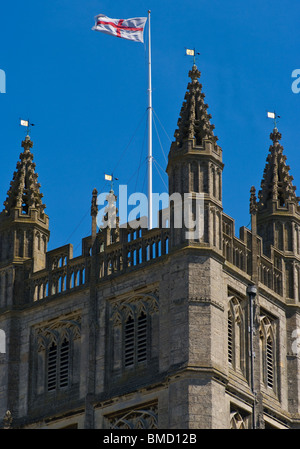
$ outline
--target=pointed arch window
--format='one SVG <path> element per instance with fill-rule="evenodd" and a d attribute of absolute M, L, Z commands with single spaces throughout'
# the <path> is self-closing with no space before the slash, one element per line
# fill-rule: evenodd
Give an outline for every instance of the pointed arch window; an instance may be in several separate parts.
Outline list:
<path fill-rule="evenodd" d="M 239 412 L 235 411 L 230 414 L 230 429 L 247 429 L 246 424 L 243 418 Z"/>
<path fill-rule="evenodd" d="M 125 368 L 132 367 L 138 364 L 147 362 L 147 317 L 146 312 L 142 310 L 137 318 L 129 315 L 125 323 L 124 330 L 124 362 Z"/>
<path fill-rule="evenodd" d="M 242 299 L 235 296 L 231 296 L 229 302 L 229 307 L 227 319 L 227 342 L 228 358 L 228 362 L 234 369 L 238 369 L 244 373 L 246 368 L 245 363 L 245 321 L 244 310 L 242 306 Z"/>
<path fill-rule="evenodd" d="M 37 326 L 32 329 L 32 335 L 30 351 L 30 369 L 31 375 L 29 393 L 31 403 L 35 406 L 41 405 L 48 395 L 52 398 L 53 394 L 57 400 L 64 397 L 79 387 L 80 378 L 81 348 L 81 316 L 78 312 L 71 316 L 62 316 L 50 322 Z M 40 286 L 44 289 L 44 284 Z"/>
<path fill-rule="evenodd" d="M 251 412 L 244 409 L 242 409 L 238 407 L 234 404 L 230 404 L 230 429 L 249 429 L 251 424 Z"/>
<path fill-rule="evenodd" d="M 136 369 L 142 369 L 152 361 L 156 364 L 158 355 L 158 298 L 152 293 L 131 298 L 130 301 L 119 301 L 112 304 L 111 313 L 111 326 L 109 326 L 109 346 L 111 349 L 111 361 L 110 366 L 114 375 L 118 376 L 127 371 L 134 375 Z"/>
<path fill-rule="evenodd" d="M 260 316 L 260 347 L 261 369 L 261 375 L 263 382 L 266 387 L 276 391 L 276 372 L 275 367 L 276 343 L 274 329 L 275 331 L 275 320 L 273 320 L 267 316 Z"/>
<path fill-rule="evenodd" d="M 70 344 L 69 340 L 65 337 L 62 342 L 58 345 L 56 341 L 52 341 L 48 349 L 47 364 L 47 388 L 48 392 L 68 387 L 69 383 L 70 354 Z"/>

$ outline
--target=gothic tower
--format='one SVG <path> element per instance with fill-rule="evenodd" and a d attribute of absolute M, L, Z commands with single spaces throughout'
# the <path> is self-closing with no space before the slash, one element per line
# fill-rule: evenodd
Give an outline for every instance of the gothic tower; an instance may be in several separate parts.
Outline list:
<path fill-rule="evenodd" d="M 22 143 L 23 151 L 21 154 L 9 188 L 3 210 L 0 214 L 0 284 L 1 288 L 0 292 L 1 301 L 3 306 L 11 304 L 14 296 L 14 302 L 18 302 L 18 287 L 23 281 L 26 269 L 26 261 L 31 260 L 32 266 L 27 268 L 34 272 L 45 268 L 45 260 L 49 235 L 49 221 L 48 217 L 44 212 L 45 206 L 42 202 L 43 195 L 40 192 L 40 185 L 37 180 L 38 176 L 35 172 L 35 165 L 31 151 L 33 144 L 28 135 Z"/>
<path fill-rule="evenodd" d="M 225 312 L 227 308 L 227 295 L 222 286 L 224 260 L 222 248 L 222 173 L 224 165 L 222 161 L 222 151 L 213 132 L 215 126 L 210 123 L 211 115 L 207 113 L 208 106 L 204 101 L 205 96 L 199 81 L 200 73 L 195 64 L 189 73 L 190 79 L 181 110 L 177 129 L 174 135 L 175 139 L 170 148 L 167 170 L 169 178 L 169 195 L 177 194 L 182 197 L 194 200 L 200 198 L 200 215 L 198 209 L 199 203 L 192 202 L 192 219 L 201 224 L 200 236 L 191 237 L 185 233 L 191 228 L 188 223 L 177 227 L 175 221 L 179 217 L 175 214 L 177 205 L 171 203 L 170 246 L 167 282 L 161 282 L 161 303 L 169 304 L 168 315 L 164 324 L 168 330 L 168 347 L 170 347 L 170 361 L 172 369 L 179 366 L 186 373 L 175 381 L 169 396 L 180 397 L 183 420 L 177 425 L 190 428 L 220 425 L 223 420 L 223 398 L 225 394 L 224 386 L 219 384 L 217 378 L 225 379 L 227 375 L 226 350 L 224 334 Z M 169 408 L 179 409 L 179 404 L 170 403 Z M 214 404 L 219 404 L 216 410 Z"/>
<path fill-rule="evenodd" d="M 174 226 L 174 214 L 171 214 L 171 242 L 172 246 L 180 244 L 190 244 L 213 247 L 217 252 L 221 252 L 222 214 L 222 171 L 224 165 L 222 161 L 222 150 L 217 144 L 217 138 L 214 134 L 214 125 L 210 124 L 211 115 L 207 113 L 208 106 L 204 101 L 205 95 L 202 91 L 202 86 L 198 80 L 200 73 L 195 64 L 189 74 L 191 81 L 188 85 L 188 90 L 185 95 L 185 100 L 182 106 L 177 130 L 174 135 L 175 139 L 170 148 L 167 170 L 169 178 L 169 194 L 180 194 L 182 198 L 190 198 L 193 203 L 192 210 L 192 217 L 193 221 L 197 220 L 201 222 L 199 235 L 194 238 L 184 238 L 188 225 L 182 217 L 184 225 L 181 229 Z M 195 210 L 194 201 L 197 196 L 205 201 L 200 209 Z"/>

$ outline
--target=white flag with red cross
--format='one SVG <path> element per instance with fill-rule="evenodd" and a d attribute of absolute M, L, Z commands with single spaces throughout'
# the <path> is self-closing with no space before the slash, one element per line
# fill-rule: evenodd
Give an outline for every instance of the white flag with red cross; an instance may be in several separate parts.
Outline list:
<path fill-rule="evenodd" d="M 106 16 L 102 14 L 100 14 L 95 17 L 95 26 L 91 29 L 98 31 L 118 37 L 143 43 L 143 34 L 145 25 L 147 18 L 143 17 L 126 19 L 113 19 Z"/>

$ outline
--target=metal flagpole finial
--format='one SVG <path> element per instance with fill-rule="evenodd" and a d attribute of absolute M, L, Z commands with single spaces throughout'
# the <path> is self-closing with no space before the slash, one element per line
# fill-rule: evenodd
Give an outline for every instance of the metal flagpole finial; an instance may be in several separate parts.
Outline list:
<path fill-rule="evenodd" d="M 280 117 L 281 116 L 277 115 L 275 111 L 273 112 L 267 112 L 267 117 L 273 119 L 274 121 L 274 129 L 277 129 L 277 124 L 276 119 L 279 119 Z"/>
<path fill-rule="evenodd" d="M 27 136 L 29 136 L 29 133 L 30 127 L 35 126 L 32 122 L 31 124 L 29 120 L 26 120 L 20 119 L 20 124 L 21 126 L 25 126 L 26 128 Z"/>
<path fill-rule="evenodd" d="M 200 55 L 200 53 L 198 52 L 196 52 L 195 48 L 193 49 L 187 49 L 186 47 L 186 55 L 194 56 L 193 57 L 193 64 L 196 65 L 196 55 Z"/>
<path fill-rule="evenodd" d="M 111 191 L 113 191 L 113 182 L 114 180 L 118 180 L 118 178 L 114 177 L 113 174 L 109 175 L 110 174 L 105 174 L 105 179 L 106 181 L 110 181 L 111 183 Z"/>

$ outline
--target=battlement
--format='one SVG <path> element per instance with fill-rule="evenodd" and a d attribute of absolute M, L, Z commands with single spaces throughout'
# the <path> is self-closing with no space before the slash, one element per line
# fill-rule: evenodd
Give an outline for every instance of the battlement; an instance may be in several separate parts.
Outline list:
<path fill-rule="evenodd" d="M 115 242 L 107 244 L 105 241 L 105 232 L 98 233 L 96 244 L 96 255 L 97 277 L 99 281 L 113 275 L 124 273 L 144 265 L 154 260 L 158 260 L 169 252 L 169 229 L 136 230 L 130 229 L 122 229 L 122 238 Z M 90 278 L 92 251 L 92 241 L 91 237 L 86 237 L 82 242 L 82 255 L 75 258 L 72 257 L 73 253 L 72 245 L 67 245 L 48 252 L 46 256 L 46 268 L 37 272 L 31 274 L 27 284 L 27 293 L 30 299 L 30 302 L 52 297 L 79 289 L 88 287 Z M 126 236 L 128 241 L 124 241 Z"/>
<path fill-rule="evenodd" d="M 235 237 L 234 220 L 224 213 L 222 218 L 223 226 L 223 255 L 227 264 L 236 268 L 245 273 L 250 277 L 256 274 L 259 283 L 281 296 L 285 297 L 288 303 L 292 303 L 299 299 L 298 287 L 300 278 L 300 270 L 292 260 L 296 259 L 300 262 L 300 255 L 299 248 L 296 248 L 296 252 L 287 253 L 271 245 L 269 255 L 264 254 L 263 247 L 263 239 L 257 235 L 253 236 L 252 231 L 244 227 L 240 227 L 240 238 Z M 253 240 L 256 244 L 257 248 L 257 257 L 254 269 L 257 269 L 257 273 L 253 273 L 253 264 L 252 260 L 253 254 Z"/>
<path fill-rule="evenodd" d="M 116 241 L 109 241 L 106 230 L 97 233 L 96 244 L 96 272 L 98 281 L 136 269 L 158 260 L 169 253 L 169 243 L 170 229 L 151 229 L 119 229 L 120 233 Z M 31 274 L 27 284 L 27 292 L 31 301 L 36 301 L 88 287 L 90 279 L 92 251 L 92 240 L 91 236 L 82 239 L 82 255 L 73 258 L 73 248 L 71 244 L 46 252 L 46 268 Z M 225 264 L 250 279 L 253 269 L 252 254 L 253 236 L 251 231 L 245 227 L 240 228 L 240 238 L 235 236 L 234 220 L 223 212 L 222 219 L 222 253 L 225 260 Z M 255 237 L 258 250 L 257 259 L 257 274 L 259 282 L 281 296 L 283 295 L 291 299 L 295 298 L 297 294 L 292 285 L 286 292 L 284 280 L 287 276 L 294 278 L 299 274 L 294 272 L 291 264 L 285 257 L 282 251 L 272 247 L 270 257 L 263 253 L 263 243 L 262 238 L 256 235 Z"/>

